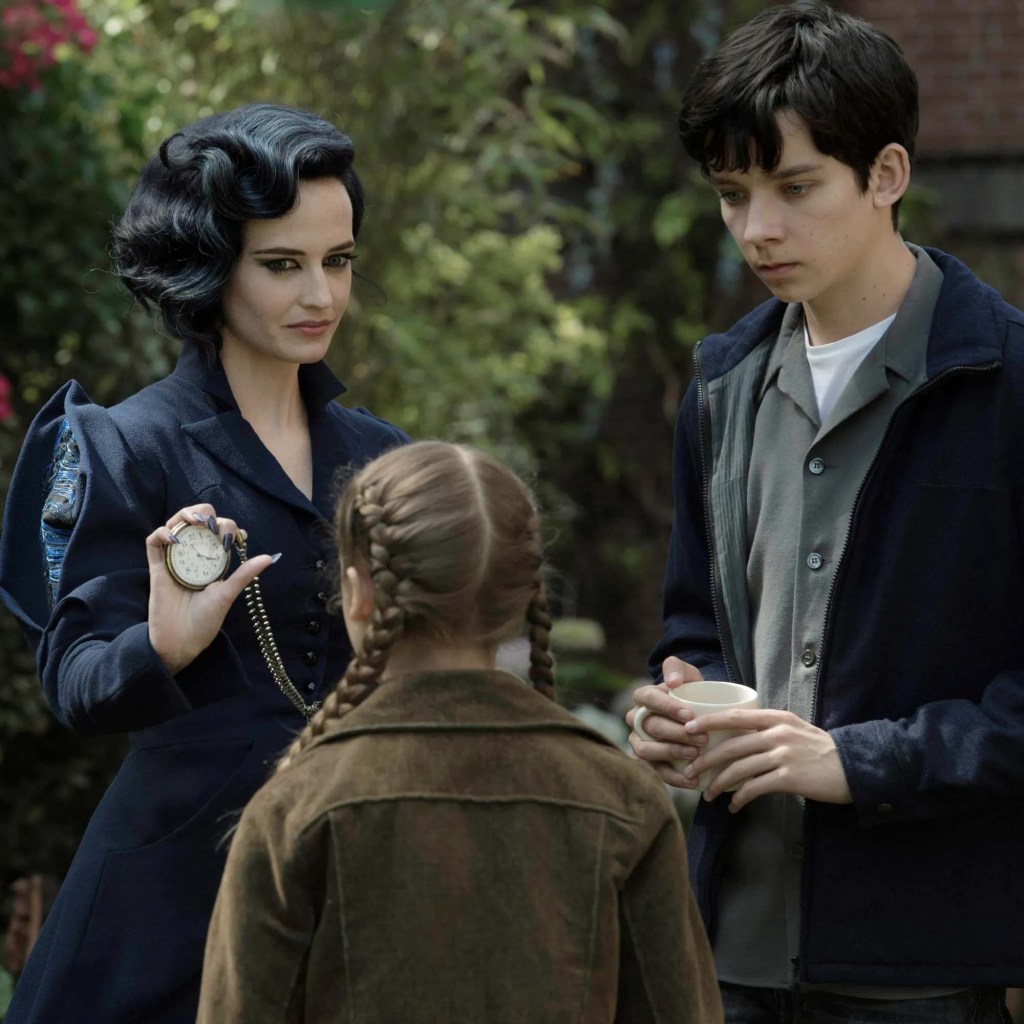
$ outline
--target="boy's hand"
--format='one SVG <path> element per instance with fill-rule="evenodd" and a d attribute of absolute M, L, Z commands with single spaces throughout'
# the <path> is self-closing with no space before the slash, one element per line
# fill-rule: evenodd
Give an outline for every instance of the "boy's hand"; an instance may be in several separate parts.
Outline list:
<path fill-rule="evenodd" d="M 765 793 L 785 792 L 828 803 L 845 804 L 853 801 L 835 744 L 830 734 L 788 711 L 761 709 L 739 709 L 706 714 L 687 723 L 682 731 L 695 739 L 712 730 L 751 730 L 743 735 L 730 738 L 695 759 L 684 770 L 692 786 L 706 769 L 722 768 L 705 791 L 705 799 L 711 800 L 730 788 L 739 787 L 731 796 L 729 808 L 733 813 Z"/>
<path fill-rule="evenodd" d="M 680 788 L 693 789 L 697 782 L 683 775 L 672 762 L 687 762 L 696 757 L 707 743 L 706 735 L 687 733 L 685 726 L 693 717 L 692 712 L 671 695 L 671 690 L 682 683 L 702 680 L 702 675 L 696 667 L 675 657 L 668 657 L 663 664 L 663 683 L 640 687 L 634 693 L 635 707 L 627 713 L 625 720 L 632 730 L 638 714 L 644 708 L 642 727 L 651 739 L 644 738 L 634 731 L 629 734 L 629 743 L 637 756 L 651 764 L 665 782 Z"/>

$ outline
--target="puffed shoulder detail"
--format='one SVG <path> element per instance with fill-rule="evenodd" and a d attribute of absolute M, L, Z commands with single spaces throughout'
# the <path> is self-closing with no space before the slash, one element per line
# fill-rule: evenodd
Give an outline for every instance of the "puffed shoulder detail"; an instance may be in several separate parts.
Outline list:
<path fill-rule="evenodd" d="M 68 542 L 76 520 L 80 503 L 80 450 L 72 429 L 66 417 L 61 426 L 47 480 L 49 491 L 43 503 L 40 525 L 40 541 L 42 546 L 49 599 L 52 607 L 59 584 Z"/>
<path fill-rule="evenodd" d="M 122 495 L 129 506 L 136 506 L 146 487 L 157 486 L 159 476 L 146 471 L 136 453 L 130 450 L 108 410 L 93 403 L 77 381 L 69 381 L 50 398 L 32 420 L 16 464 L 6 499 L 3 534 L 0 538 L 0 598 L 20 622 L 33 648 L 37 646 L 54 604 L 60 598 L 74 556 L 70 544 L 90 491 L 98 484 L 103 490 Z"/>

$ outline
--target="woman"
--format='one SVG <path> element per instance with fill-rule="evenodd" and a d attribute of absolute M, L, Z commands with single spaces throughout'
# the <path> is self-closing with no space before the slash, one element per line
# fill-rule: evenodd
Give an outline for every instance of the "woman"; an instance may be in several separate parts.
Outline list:
<path fill-rule="evenodd" d="M 348 302 L 363 200 L 350 141 L 327 122 L 305 111 L 259 103 L 205 119 L 166 140 L 145 168 L 114 238 L 114 259 L 121 278 L 141 303 L 159 310 L 167 330 L 185 343 L 174 373 L 109 410 L 94 406 L 74 381 L 52 398 L 32 424 L 9 490 L 0 560 L 0 593 L 37 648 L 41 681 L 57 718 L 84 732 L 130 732 L 132 749 L 97 809 L 17 988 L 6 1022 L 88 1021 L 92 1024 L 185 1024 L 195 1018 L 204 938 L 223 863 L 219 840 L 289 742 L 343 672 L 352 652 L 342 623 L 328 613 L 332 482 L 339 467 L 356 467 L 408 438 L 394 426 L 331 401 L 343 389 L 322 361 Z M 160 571 L 164 545 L 150 535 L 183 524 L 203 524 L 228 551 L 244 536 L 250 561 L 200 592 L 188 590 Z M 276 678 L 256 641 L 260 606 L 235 599 L 251 578 L 271 565 L 261 587 L 266 619 L 287 679 Z"/>

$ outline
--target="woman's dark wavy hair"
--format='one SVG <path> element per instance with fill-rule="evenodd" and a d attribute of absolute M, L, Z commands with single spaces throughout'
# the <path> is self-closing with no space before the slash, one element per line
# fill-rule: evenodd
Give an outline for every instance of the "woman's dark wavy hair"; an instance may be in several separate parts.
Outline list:
<path fill-rule="evenodd" d="M 353 168 L 354 150 L 350 139 L 327 121 L 308 111 L 273 104 L 255 103 L 202 119 L 167 138 L 143 169 L 122 219 L 114 227 L 111 254 L 118 275 L 143 308 L 159 310 L 166 330 L 177 339 L 199 345 L 211 362 L 220 346 L 221 295 L 241 252 L 244 222 L 281 217 L 295 206 L 300 181 L 333 177 L 342 182 L 352 202 L 354 235 L 358 235 L 364 208 L 363 188 Z"/>
<path fill-rule="evenodd" d="M 875 158 L 891 142 L 904 146 L 913 159 L 919 118 L 917 80 L 898 45 L 884 32 L 860 18 L 835 9 L 820 0 L 801 0 L 795 3 L 767 9 L 734 32 L 721 47 L 698 64 L 684 94 L 678 126 L 686 152 L 699 163 L 704 174 L 726 170 L 748 171 L 752 164 L 770 173 L 780 165 L 782 141 L 775 115 L 792 110 L 807 125 L 817 150 L 851 167 L 862 190 L 866 190 Z M 898 224 L 898 202 L 893 209 L 893 226 Z"/>

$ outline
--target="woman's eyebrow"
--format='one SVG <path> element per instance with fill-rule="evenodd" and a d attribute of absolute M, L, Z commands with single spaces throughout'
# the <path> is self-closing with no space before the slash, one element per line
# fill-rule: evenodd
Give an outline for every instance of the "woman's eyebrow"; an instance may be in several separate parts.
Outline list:
<path fill-rule="evenodd" d="M 253 255 L 258 255 L 269 254 L 295 256 L 301 256 L 306 255 L 305 251 L 287 247 L 280 246 L 251 251 Z M 353 247 L 354 245 L 354 239 L 349 241 L 336 244 L 326 251 L 331 252 Z"/>

